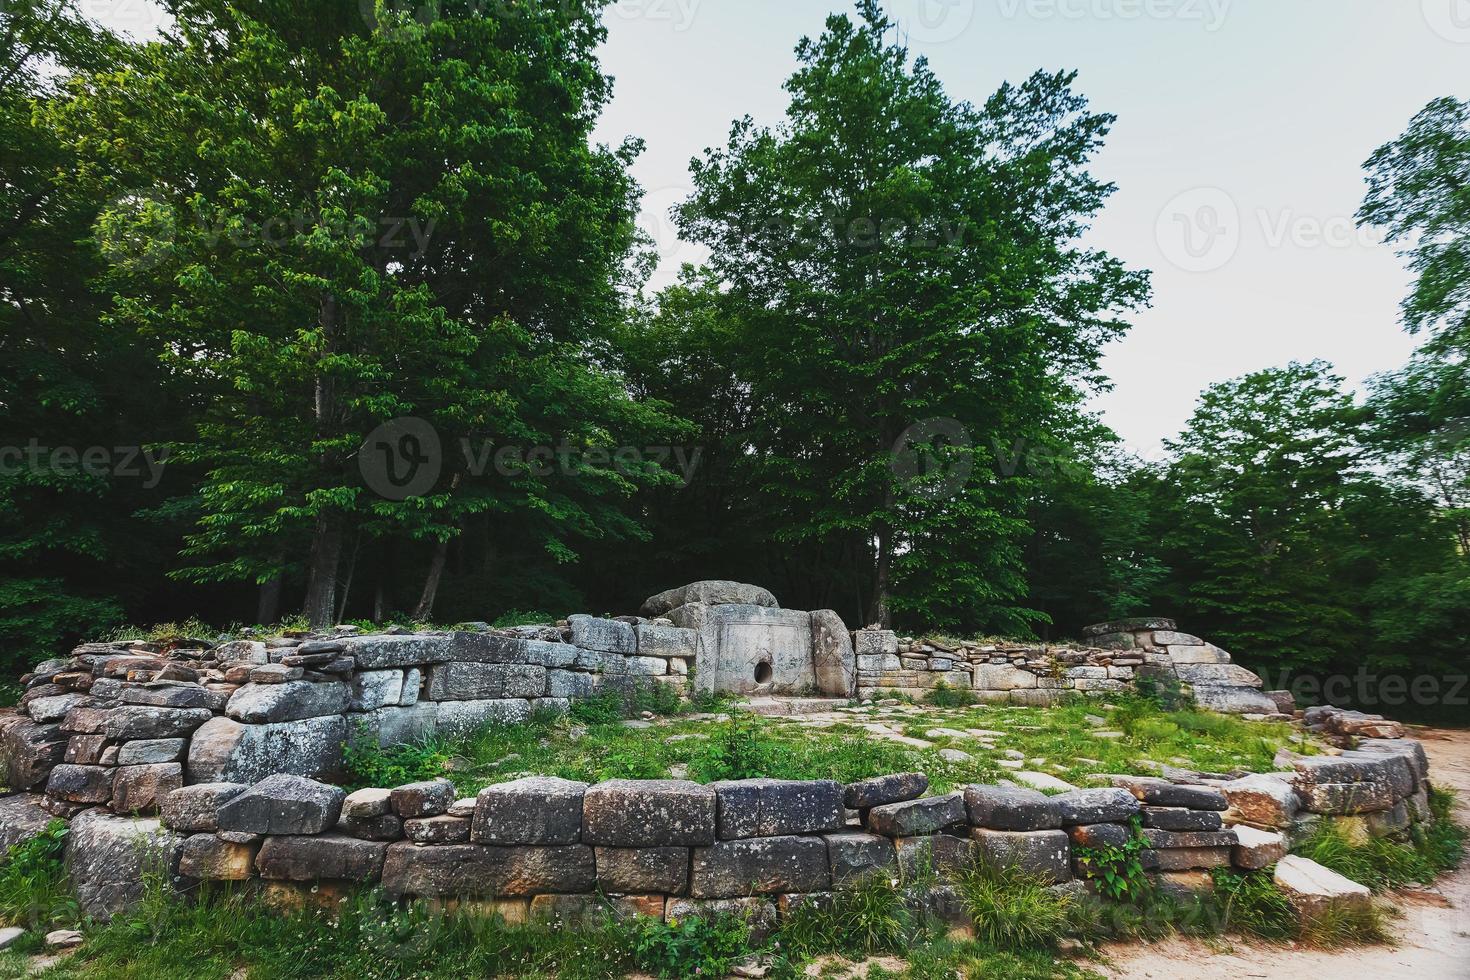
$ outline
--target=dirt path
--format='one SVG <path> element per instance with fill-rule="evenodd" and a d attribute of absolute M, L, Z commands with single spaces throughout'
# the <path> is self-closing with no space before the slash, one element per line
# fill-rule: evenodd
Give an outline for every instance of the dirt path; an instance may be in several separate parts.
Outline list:
<path fill-rule="evenodd" d="M 1470 865 L 1441 880 L 1433 890 L 1396 892 L 1389 899 L 1404 916 L 1393 926 L 1401 941 L 1397 948 L 1371 948 L 1332 953 L 1239 943 L 1225 952 L 1198 942 L 1182 940 L 1147 946 L 1116 944 L 1105 951 L 1113 966 L 1101 971 L 1115 980 L 1298 980 L 1335 980 L 1340 977 L 1362 977 L 1366 980 L 1409 978 L 1416 980 L 1470 980 L 1470 870 Z M 1470 826 L 1470 731 L 1431 730 L 1416 731 L 1431 760 L 1431 779 L 1459 791 L 1460 820 Z"/>

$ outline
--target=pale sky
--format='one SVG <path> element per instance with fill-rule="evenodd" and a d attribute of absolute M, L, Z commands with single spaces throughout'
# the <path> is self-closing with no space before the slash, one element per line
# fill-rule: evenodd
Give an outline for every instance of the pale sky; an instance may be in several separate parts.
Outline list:
<path fill-rule="evenodd" d="M 1004 80 L 1020 81 L 1036 69 L 1079 68 L 1078 86 L 1097 109 L 1120 117 L 1095 170 L 1120 186 L 1092 234 L 1092 243 L 1154 273 L 1155 305 L 1134 317 L 1131 333 L 1109 349 L 1104 366 L 1116 387 L 1096 404 L 1131 449 L 1149 458 L 1186 423 L 1201 388 L 1254 369 L 1314 358 L 1329 359 L 1352 384 L 1403 363 L 1416 342 L 1399 328 L 1397 307 L 1410 282 L 1394 252 L 1355 231 L 1352 219 L 1364 192 L 1361 163 L 1433 97 L 1469 97 L 1470 0 L 886 0 L 890 11 L 906 26 L 913 53 L 926 55 L 953 98 L 981 102 Z M 598 138 L 614 144 L 628 134 L 645 138 L 648 149 L 633 171 L 648 192 L 644 223 L 660 243 L 663 259 L 654 285 L 670 282 L 680 263 L 702 259 L 701 250 L 678 241 L 666 212 L 689 193 L 688 160 L 709 145 L 723 145 L 732 120 L 747 113 L 763 124 L 777 124 L 787 104 L 781 85 L 796 65 L 792 50 L 801 35 L 818 35 L 828 12 L 852 10 L 849 0 L 618 0 L 609 8 L 603 66 L 616 80 L 616 98 L 598 129 Z M 147 33 L 158 20 L 147 0 L 84 0 L 83 7 L 99 19 Z"/>

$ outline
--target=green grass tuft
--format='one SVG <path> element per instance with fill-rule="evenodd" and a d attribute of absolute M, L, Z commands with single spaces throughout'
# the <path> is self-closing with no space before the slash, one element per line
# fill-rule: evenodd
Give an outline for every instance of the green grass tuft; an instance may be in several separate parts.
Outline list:
<path fill-rule="evenodd" d="M 1077 899 L 1069 891 L 1053 890 L 1015 868 L 980 865 L 955 874 L 953 880 L 963 906 L 973 922 L 977 941 L 997 949 L 1029 949 L 1053 947 L 1071 933 Z"/>

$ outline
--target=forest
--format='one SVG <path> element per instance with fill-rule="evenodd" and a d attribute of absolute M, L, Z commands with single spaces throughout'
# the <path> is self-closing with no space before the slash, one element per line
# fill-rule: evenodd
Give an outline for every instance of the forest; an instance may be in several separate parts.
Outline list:
<path fill-rule="evenodd" d="M 1269 677 L 1366 672 L 1450 676 L 1470 670 L 1470 102 L 1432 101 L 1365 162 L 1360 222 L 1400 251 L 1413 276 L 1401 318 L 1420 344 L 1408 364 L 1388 364 L 1360 391 L 1326 362 L 1275 364 L 1202 390 L 1192 417 L 1157 462 L 1133 458 L 1090 406 L 1109 386 L 1101 356 L 1150 302 L 1150 272 L 1088 244 L 1087 232 L 1115 189 L 1092 172 L 1115 121 L 1073 71 L 1039 70 L 974 103 L 954 98 L 873 0 L 831 14 L 819 35 L 797 40 L 783 120 L 733 119 L 727 142 L 690 161 L 693 194 L 674 210 L 679 234 L 712 254 L 664 290 L 650 288 L 654 245 L 637 227 L 643 191 L 629 174 L 641 141 L 601 146 L 591 136 L 615 84 L 600 67 L 601 0 L 443 0 L 429 17 L 393 3 L 175 0 L 165 34 L 146 43 L 107 33 L 68 0 L 25 0 L 0 7 L 0 228 L 0 653 L 7 674 L 130 623 L 522 622 L 527 616 L 633 612 L 646 595 L 699 578 L 761 583 L 792 608 L 835 608 L 847 621 L 925 633 L 1070 638 L 1089 622 L 1142 613 L 1172 616 Z"/>

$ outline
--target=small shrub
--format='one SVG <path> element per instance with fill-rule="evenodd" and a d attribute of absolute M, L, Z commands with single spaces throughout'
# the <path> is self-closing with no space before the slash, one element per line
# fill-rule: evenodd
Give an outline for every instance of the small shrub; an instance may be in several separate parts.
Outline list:
<path fill-rule="evenodd" d="M 422 780 L 435 778 L 443 774 L 450 753 L 444 745 L 433 741 L 382 748 L 377 737 L 366 724 L 361 724 L 356 737 L 348 740 L 344 747 L 344 765 L 347 786 L 354 789 L 367 787 L 388 788 Z"/>
<path fill-rule="evenodd" d="M 639 965 L 660 977 L 677 978 L 701 976 L 713 979 L 726 976 L 735 962 L 751 954 L 748 924 L 743 918 L 721 917 L 674 919 L 667 923 L 645 919 L 637 920 L 638 932 L 635 943 L 635 954 Z"/>
<path fill-rule="evenodd" d="M 1070 892 L 1051 890 L 1040 881 L 1013 867 L 995 867 L 982 864 L 954 875 L 954 882 L 966 911 L 974 923 L 976 938 L 981 942 L 1001 950 L 1052 947 L 1069 934 L 1077 900 Z"/>
<path fill-rule="evenodd" d="M 502 613 L 491 625 L 497 629 L 507 629 L 519 626 L 535 626 L 555 623 L 560 617 L 542 612 L 513 610 Z"/>
<path fill-rule="evenodd" d="M 1430 793 L 1431 822 L 1426 826 L 1415 828 L 1414 840 L 1416 848 L 1437 872 L 1442 873 L 1458 869 L 1463 860 L 1468 831 L 1455 822 L 1453 813 L 1456 795 L 1450 790 L 1432 789 Z"/>
<path fill-rule="evenodd" d="M 63 860 L 67 827 L 61 820 L 52 820 L 40 834 L 11 848 L 0 868 L 0 917 L 5 923 L 39 930 L 63 920 L 74 920 L 78 914 L 75 899 L 70 890 Z"/>
<path fill-rule="evenodd" d="M 1139 902 L 1149 889 L 1149 881 L 1141 860 L 1141 854 L 1147 847 L 1138 818 L 1134 818 L 1131 837 L 1124 845 L 1099 848 L 1073 847 L 1073 856 L 1088 878 L 1094 881 L 1104 896 L 1118 902 Z"/>
<path fill-rule="evenodd" d="M 968 707 L 977 704 L 979 700 L 973 691 L 953 687 L 941 681 L 923 697 L 923 703 L 932 706 L 944 708 L 951 708 Z"/>
<path fill-rule="evenodd" d="M 774 775 L 773 762 L 781 744 L 763 733 L 754 719 L 737 717 L 714 732 L 711 738 L 700 749 L 691 761 L 690 770 L 699 781 L 706 782 L 755 778 Z"/>
<path fill-rule="evenodd" d="M 626 718 L 626 707 L 623 699 L 617 691 L 605 690 L 593 696 L 574 700 L 569 714 L 574 720 L 590 725 L 599 725 L 614 724 Z"/>
<path fill-rule="evenodd" d="M 635 696 L 636 709 L 640 711 L 648 711 L 660 716 L 675 716 L 685 712 L 685 704 L 678 690 L 670 685 L 655 681 L 647 685 L 642 685 L 637 688 Z"/>

